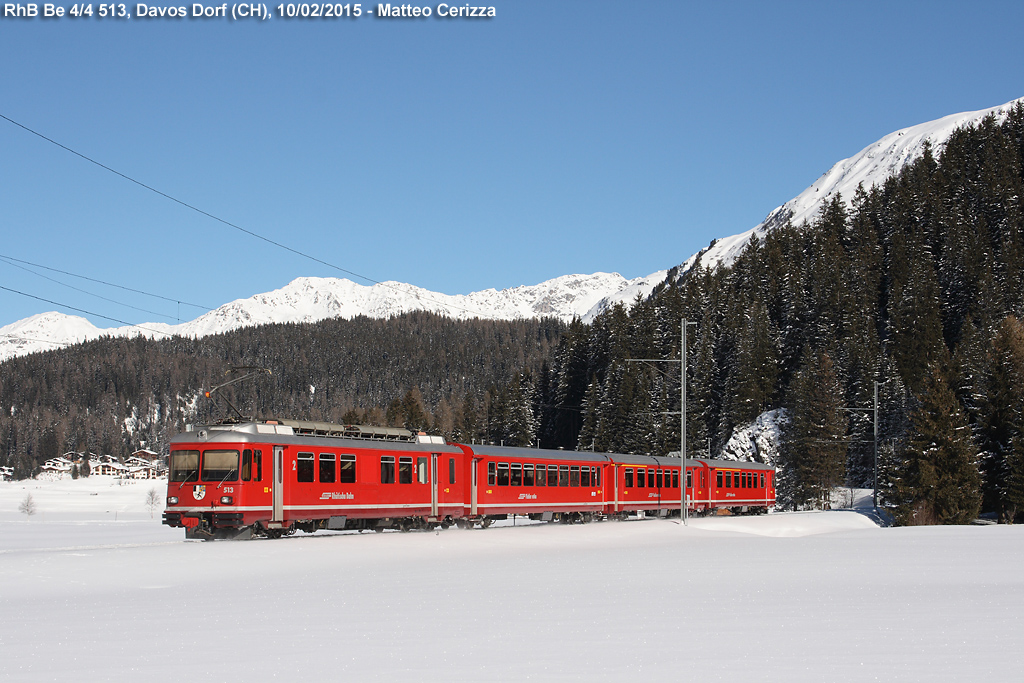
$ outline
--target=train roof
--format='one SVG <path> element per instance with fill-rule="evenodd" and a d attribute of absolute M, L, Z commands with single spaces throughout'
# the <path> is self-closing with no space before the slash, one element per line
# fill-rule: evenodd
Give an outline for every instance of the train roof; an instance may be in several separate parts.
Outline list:
<path fill-rule="evenodd" d="M 660 456 L 580 451 L 572 451 L 473 444 L 469 446 L 476 455 L 483 455 L 488 457 L 545 460 L 564 460 L 568 458 L 579 461 L 600 463 L 611 462 L 631 465 L 679 466 L 679 455 Z M 762 463 L 706 459 L 688 459 L 687 466 L 705 464 L 717 469 L 733 469 L 741 467 L 748 469 L 775 469 L 771 466 Z"/>
<path fill-rule="evenodd" d="M 443 437 L 411 432 L 407 429 L 353 425 L 339 425 L 331 423 L 282 419 L 278 420 L 227 421 L 206 425 L 199 425 L 171 439 L 171 445 L 198 443 L 270 443 L 282 445 L 297 445 L 312 448 L 348 448 L 357 449 L 386 447 L 390 450 L 406 450 L 416 452 L 431 452 L 460 453 L 461 449 L 446 442 Z"/>
<path fill-rule="evenodd" d="M 172 438 L 171 445 L 210 443 L 268 443 L 316 448 L 347 448 L 358 449 L 385 447 L 389 450 L 417 452 L 462 453 L 459 444 L 449 443 L 442 437 L 413 432 L 402 428 L 334 424 L 323 422 L 281 419 L 243 421 L 227 420 L 212 424 L 197 426 Z M 462 444 L 476 455 L 497 458 L 556 461 L 570 459 L 575 461 L 599 463 L 611 462 L 628 465 L 666 467 L 679 465 L 678 451 L 662 456 L 547 449 L 479 444 Z M 738 469 L 773 470 L 773 466 L 761 463 L 700 458 L 687 459 L 687 466 L 704 465 L 717 469 Z"/>

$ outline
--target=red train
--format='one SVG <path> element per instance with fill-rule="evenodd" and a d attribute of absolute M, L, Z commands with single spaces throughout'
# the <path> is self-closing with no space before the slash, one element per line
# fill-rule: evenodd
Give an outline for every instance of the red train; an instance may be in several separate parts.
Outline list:
<path fill-rule="evenodd" d="M 266 420 L 248 422 L 224 422 L 200 427 L 175 437 L 171 442 L 167 502 L 162 523 L 185 528 L 187 538 L 247 538 L 254 535 L 274 538 L 300 530 L 311 533 L 319 529 L 402 529 L 480 525 L 484 527 L 512 513 L 546 521 L 581 522 L 643 511 L 666 517 L 680 513 L 680 458 L 460 444 L 398 428 L 365 427 L 290 420 Z M 685 486 L 690 512 L 701 515 L 722 508 L 739 513 L 762 513 L 775 503 L 775 473 L 772 467 L 757 463 L 697 459 L 686 462 Z"/>

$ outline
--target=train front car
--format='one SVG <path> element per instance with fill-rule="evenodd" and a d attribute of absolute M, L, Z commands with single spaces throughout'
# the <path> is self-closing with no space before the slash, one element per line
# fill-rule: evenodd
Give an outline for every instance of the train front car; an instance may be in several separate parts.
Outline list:
<path fill-rule="evenodd" d="M 267 435 L 260 433 L 257 427 L 269 428 L 273 434 L 274 425 L 242 424 L 224 424 L 204 426 L 174 437 L 170 445 L 168 487 L 163 523 L 172 527 L 185 528 L 186 538 L 249 538 L 255 525 L 259 520 L 269 520 L 272 509 L 272 482 L 269 467 L 271 453 Z"/>
<path fill-rule="evenodd" d="M 370 529 L 410 529 L 449 525 L 464 515 L 464 449 L 445 443 L 444 439 L 395 428 L 358 426 L 293 420 L 268 420 L 247 422 L 226 422 L 200 427 L 174 438 L 171 444 L 165 525 L 185 528 L 187 538 L 211 539 L 262 536 L 274 538 L 300 531 Z"/>

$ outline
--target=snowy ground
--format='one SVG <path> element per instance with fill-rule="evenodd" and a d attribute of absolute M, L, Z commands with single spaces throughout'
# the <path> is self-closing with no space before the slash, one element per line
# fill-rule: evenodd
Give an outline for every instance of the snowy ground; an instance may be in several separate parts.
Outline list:
<path fill-rule="evenodd" d="M 163 528 L 144 505 L 151 481 L 119 486 L 112 479 L 93 477 L 82 482 L 0 482 L 0 679 L 14 681 L 303 681 L 640 681 L 1020 681 L 1020 654 L 1024 649 L 1024 527 L 878 528 L 865 514 L 849 511 L 692 520 L 687 528 L 663 519 L 570 526 L 537 524 L 441 533 L 300 535 L 275 541 L 185 543 L 182 532 Z M 28 521 L 16 509 L 26 493 L 32 493 L 39 512 Z"/>

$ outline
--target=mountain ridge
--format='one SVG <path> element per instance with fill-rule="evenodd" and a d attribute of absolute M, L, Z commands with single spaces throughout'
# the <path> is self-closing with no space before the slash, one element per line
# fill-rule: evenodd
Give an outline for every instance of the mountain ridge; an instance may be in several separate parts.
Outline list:
<path fill-rule="evenodd" d="M 314 322 L 333 317 L 350 319 L 360 315 L 381 319 L 420 309 L 459 319 L 479 318 L 509 320 L 550 316 L 566 321 L 577 317 L 586 322 L 618 303 L 628 305 L 638 297 L 646 298 L 670 271 L 664 270 L 629 280 L 617 273 L 569 274 L 534 285 L 525 285 L 501 290 L 487 289 L 465 295 L 446 295 L 392 280 L 366 287 L 342 278 L 301 277 L 276 290 L 229 302 L 188 322 L 175 325 L 156 323 L 101 329 L 83 318 L 54 312 L 37 314 L 0 328 L 0 361 L 104 336 L 173 335 L 199 337 L 262 324 Z M 712 268 L 731 264 L 754 235 L 759 237 L 788 222 L 799 224 L 814 217 L 826 201 L 839 194 L 849 206 L 859 185 L 870 189 L 921 156 L 927 144 L 937 151 L 955 130 L 991 115 L 1000 118 L 1024 97 L 995 107 L 947 116 L 890 133 L 849 158 L 837 162 L 799 195 L 772 210 L 760 224 L 744 232 L 715 240 L 675 268 L 678 277 L 695 266 Z"/>

